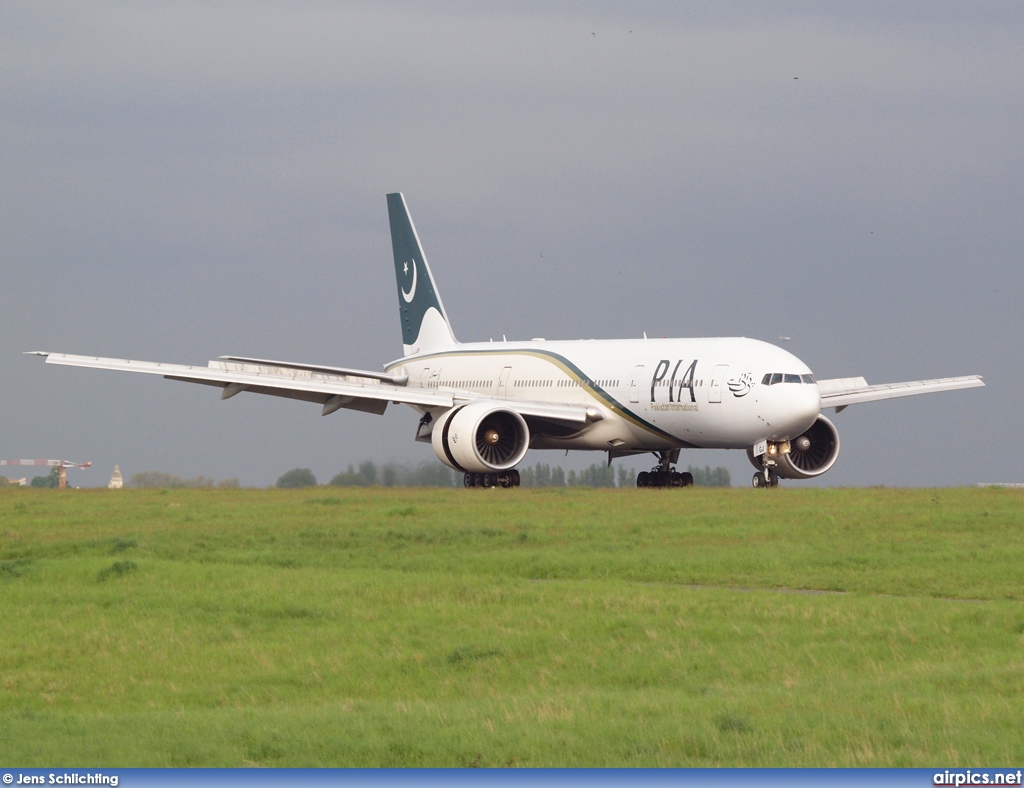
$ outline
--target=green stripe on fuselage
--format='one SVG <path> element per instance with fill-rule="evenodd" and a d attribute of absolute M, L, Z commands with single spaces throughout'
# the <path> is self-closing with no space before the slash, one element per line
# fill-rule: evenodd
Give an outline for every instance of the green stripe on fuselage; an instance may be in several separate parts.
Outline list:
<path fill-rule="evenodd" d="M 470 356 L 502 356 L 507 357 L 524 356 L 538 358 L 547 361 L 563 371 L 570 379 L 574 379 L 583 384 L 582 388 L 623 418 L 629 422 L 657 436 L 670 441 L 682 448 L 698 448 L 693 445 L 652 424 L 629 409 L 587 375 L 577 366 L 562 355 L 547 350 L 531 349 L 516 349 L 514 350 L 447 350 L 415 356 L 392 363 L 386 369 L 390 371 L 411 361 L 420 361 L 439 358 L 454 358 Z"/>

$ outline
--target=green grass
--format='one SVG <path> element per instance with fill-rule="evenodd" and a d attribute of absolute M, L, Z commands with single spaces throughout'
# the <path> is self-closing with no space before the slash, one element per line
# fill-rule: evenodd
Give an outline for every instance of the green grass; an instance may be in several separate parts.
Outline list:
<path fill-rule="evenodd" d="M 1019 763 L 1024 752 L 1024 494 L 1010 490 L 431 490 L 310 488 L 305 490 L 0 491 L 0 762 L 25 766 L 913 766 Z"/>

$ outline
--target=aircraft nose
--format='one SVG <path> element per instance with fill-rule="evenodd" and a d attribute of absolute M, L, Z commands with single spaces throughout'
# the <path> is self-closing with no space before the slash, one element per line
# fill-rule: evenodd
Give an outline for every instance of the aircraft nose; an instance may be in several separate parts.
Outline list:
<path fill-rule="evenodd" d="M 798 398 L 798 404 L 793 418 L 804 426 L 795 428 L 794 434 L 799 435 L 811 426 L 820 414 L 821 406 L 820 392 L 816 384 L 802 385 Z"/>
<path fill-rule="evenodd" d="M 792 439 L 806 431 L 815 421 L 820 413 L 821 400 L 819 391 L 816 385 L 803 384 L 798 386 L 791 386 L 785 397 L 777 403 L 776 420 L 774 424 L 776 428 L 775 437 L 782 439 L 787 438 Z"/>

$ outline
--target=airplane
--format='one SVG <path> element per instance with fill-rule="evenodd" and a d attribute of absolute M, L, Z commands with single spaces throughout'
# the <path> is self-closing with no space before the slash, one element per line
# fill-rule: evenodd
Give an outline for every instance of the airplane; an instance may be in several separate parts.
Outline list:
<path fill-rule="evenodd" d="M 743 449 L 756 470 L 751 481 L 755 488 L 775 488 L 781 479 L 811 479 L 826 473 L 836 462 L 840 446 L 838 430 L 821 412 L 830 407 L 837 413 L 854 404 L 986 385 L 978 375 L 869 386 L 863 377 L 817 380 L 805 362 L 775 345 L 751 338 L 676 338 L 549 341 L 543 340 L 461 343 L 457 341 L 402 193 L 387 194 L 404 355 L 377 371 L 223 355 L 205 367 L 34 351 L 48 363 L 159 375 L 167 379 L 220 387 L 222 400 L 247 391 L 321 404 L 323 416 L 344 409 L 383 414 L 389 403 L 408 405 L 420 415 L 414 440 L 430 443 L 438 460 L 463 475 L 465 487 L 516 487 L 521 483 L 517 467 L 529 449 L 585 450 L 606 452 L 608 460 L 653 452 L 658 461 L 651 471 L 637 474 L 637 487 L 684 487 L 693 484 L 692 474 L 675 470 L 682 449 Z"/>

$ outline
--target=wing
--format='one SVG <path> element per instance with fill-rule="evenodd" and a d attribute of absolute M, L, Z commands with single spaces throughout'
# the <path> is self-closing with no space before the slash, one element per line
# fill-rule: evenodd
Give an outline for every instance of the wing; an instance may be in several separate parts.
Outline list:
<path fill-rule="evenodd" d="M 839 412 L 850 405 L 881 400 L 984 386 L 984 381 L 980 375 L 874 385 L 868 385 L 866 380 L 862 377 L 834 379 L 818 381 L 822 408 L 833 407 Z"/>
<path fill-rule="evenodd" d="M 383 414 L 389 402 L 410 405 L 424 410 L 434 408 L 449 409 L 457 405 L 488 398 L 480 393 L 445 390 L 433 390 L 408 385 L 408 376 L 372 371 L 230 356 L 209 361 L 206 367 L 134 360 L 72 355 L 37 351 L 29 354 L 45 357 L 46 363 L 157 375 L 169 379 L 218 387 L 222 389 L 221 399 L 226 399 L 244 391 L 306 401 L 323 405 L 322 415 L 326 415 L 342 408 Z M 582 425 L 601 418 L 594 408 L 541 402 L 519 402 L 502 400 L 503 405 L 528 418 L 571 425 Z"/>

